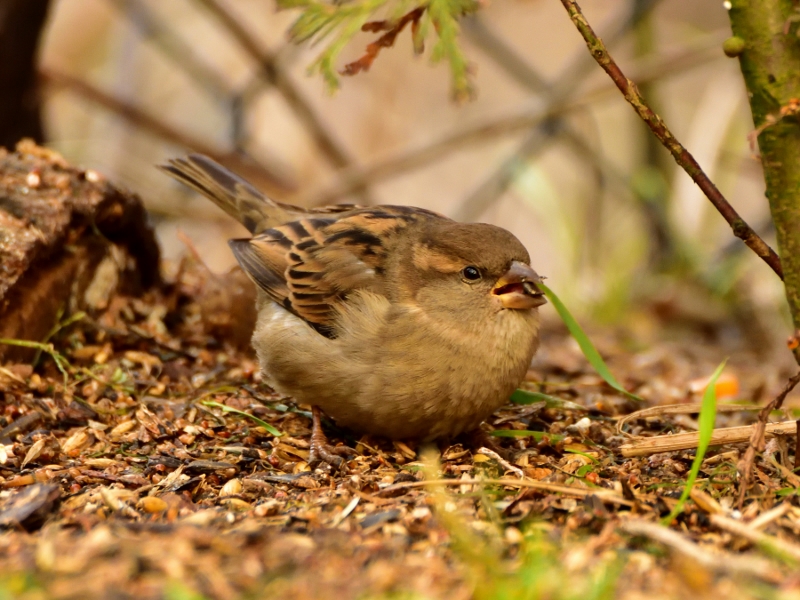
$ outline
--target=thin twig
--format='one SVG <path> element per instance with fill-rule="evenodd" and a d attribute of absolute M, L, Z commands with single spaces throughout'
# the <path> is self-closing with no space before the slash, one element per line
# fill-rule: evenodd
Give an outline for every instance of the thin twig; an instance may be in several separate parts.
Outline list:
<path fill-rule="evenodd" d="M 741 511 L 745 495 L 750 484 L 756 453 L 764 450 L 765 431 L 768 425 L 767 421 L 772 411 L 780 409 L 786 397 L 800 381 L 800 371 L 788 380 L 782 391 L 768 404 L 762 408 L 758 415 L 758 421 L 754 427 L 748 447 L 743 458 L 737 466 L 741 478 L 739 491 L 738 506 Z M 793 431 L 797 432 L 796 422 L 787 422 L 794 425 Z"/>
<path fill-rule="evenodd" d="M 352 162 L 347 152 L 328 130 L 292 81 L 280 68 L 276 56 L 263 47 L 242 25 L 218 0 L 198 0 L 210 12 L 249 56 L 258 64 L 261 77 L 280 92 L 295 114 L 309 132 L 317 145 L 332 165 L 340 168 L 347 167 Z M 361 186 L 355 191 L 365 193 L 365 187 Z"/>
<path fill-rule="evenodd" d="M 452 213 L 452 217 L 457 221 L 470 222 L 477 220 L 480 216 L 496 199 L 502 195 L 515 180 L 523 170 L 526 164 L 538 154 L 546 149 L 548 141 L 555 139 L 561 131 L 561 124 L 554 120 L 546 120 L 534 128 L 517 148 L 482 182 L 466 197 Z"/>
<path fill-rule="evenodd" d="M 221 100 L 230 102 L 233 91 L 227 81 L 200 59 L 195 51 L 170 29 L 167 23 L 163 20 L 159 19 L 143 0 L 108 0 L 127 16 L 132 23 L 139 31 L 143 38 L 153 43 L 163 54 L 174 62 L 208 93 Z"/>
<path fill-rule="evenodd" d="M 748 540 L 770 554 L 775 555 L 788 563 L 796 566 L 800 560 L 800 546 L 762 532 L 757 529 L 742 522 L 723 515 L 715 514 L 708 517 L 709 521 L 718 528 Z"/>
<path fill-rule="evenodd" d="M 495 451 L 485 447 L 482 447 L 477 450 L 477 453 L 490 457 L 500 464 L 505 470 L 513 473 L 519 477 L 524 477 L 524 472 L 518 467 L 512 464 L 506 460 Z"/>
<path fill-rule="evenodd" d="M 375 495 L 380 495 L 406 489 L 434 486 L 488 485 L 499 485 L 511 487 L 526 488 L 562 494 L 569 496 L 580 497 L 596 496 L 602 500 L 625 506 L 632 506 L 633 503 L 619 496 L 613 491 L 601 488 L 589 488 L 550 483 L 526 479 L 513 479 L 509 478 L 491 479 L 440 479 L 398 483 L 379 490 Z"/>
<path fill-rule="evenodd" d="M 748 525 L 752 530 L 761 530 L 776 520 L 784 516 L 793 506 L 788 502 L 782 502 L 782 503 L 763 513 L 751 521 Z"/>
<path fill-rule="evenodd" d="M 791 486 L 796 488 L 800 488 L 800 477 L 787 467 L 782 464 L 777 460 L 776 460 L 774 455 L 770 455 L 768 461 L 778 471 L 783 479 Z"/>
<path fill-rule="evenodd" d="M 284 194 L 295 189 L 296 185 L 275 169 L 244 159 L 240 155 L 222 152 L 200 140 L 177 130 L 162 120 L 138 107 L 105 92 L 83 80 L 49 68 L 40 67 L 39 74 L 47 83 L 67 89 L 83 98 L 101 106 L 123 119 L 159 138 L 209 156 L 233 170 L 253 178 L 266 187 L 266 191 L 280 194 Z"/>
<path fill-rule="evenodd" d="M 523 142 L 508 158 L 500 163 L 491 174 L 466 197 L 453 213 L 455 220 L 470 222 L 478 219 L 483 212 L 497 200 L 517 178 L 527 162 L 544 150 L 548 142 L 558 137 L 563 131 L 563 122 L 559 119 L 546 119 L 536 125 Z M 542 80 L 529 68 L 528 76 L 517 80 L 532 91 L 541 95 L 550 105 L 559 104 L 570 99 L 580 87 L 581 83 L 594 67 L 593 61 L 582 52 L 561 74 L 553 84 L 542 87 Z M 609 39 L 616 40 L 629 31 L 646 13 L 655 4 L 655 0 L 645 0 L 625 7 L 613 21 L 608 34 Z M 515 72 L 516 77 L 522 73 Z"/>
<path fill-rule="evenodd" d="M 514 80 L 527 89 L 535 93 L 544 92 L 548 86 L 548 82 L 542 77 L 501 37 L 495 34 L 478 13 L 462 19 L 462 30 L 471 41 L 488 57 L 499 67 L 503 69 Z"/>
<path fill-rule="evenodd" d="M 5 444 L 10 443 L 11 439 L 18 434 L 24 432 L 44 418 L 44 417 L 39 411 L 32 411 L 14 421 L 2 429 L 0 429 L 0 444 Z"/>
<path fill-rule="evenodd" d="M 616 428 L 617 433 L 625 434 L 624 426 L 634 420 L 644 419 L 666 415 L 701 413 L 702 404 L 681 404 L 657 406 L 651 407 L 637 411 L 624 416 L 617 421 Z M 760 410 L 757 405 L 746 405 L 731 404 L 727 405 L 721 405 L 716 408 L 717 413 L 751 411 Z"/>
<path fill-rule="evenodd" d="M 705 568 L 720 572 L 738 575 L 747 574 L 770 581 L 777 581 L 781 578 L 779 571 L 767 561 L 755 556 L 742 556 L 724 552 L 716 551 L 712 553 L 675 531 L 657 524 L 638 519 L 633 519 L 620 522 L 619 528 L 629 534 L 644 536 L 665 545 L 695 562 Z"/>
<path fill-rule="evenodd" d="M 735 236 L 739 238 L 770 266 L 779 277 L 783 280 L 783 273 L 779 257 L 766 243 L 739 215 L 704 172 L 694 158 L 673 135 L 661 118 L 647 105 L 637 87 L 631 80 L 627 78 L 610 55 L 601 39 L 595 34 L 575 0 L 561 0 L 571 19 L 583 37 L 593 57 L 606 72 L 630 104 L 659 140 L 670 152 L 675 160 L 695 182 L 731 227 Z"/>

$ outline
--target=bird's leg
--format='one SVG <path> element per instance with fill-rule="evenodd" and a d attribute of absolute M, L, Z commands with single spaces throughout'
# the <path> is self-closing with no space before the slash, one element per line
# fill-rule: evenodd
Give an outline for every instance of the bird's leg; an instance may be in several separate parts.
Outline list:
<path fill-rule="evenodd" d="M 321 418 L 322 412 L 320 408 L 316 406 L 312 406 L 312 431 L 308 464 L 313 465 L 323 462 L 327 463 L 336 469 L 340 469 L 344 464 L 344 459 L 340 456 L 347 456 L 355 454 L 354 450 L 346 446 L 332 446 L 328 441 L 322 429 Z"/>
<path fill-rule="evenodd" d="M 494 438 L 486 433 L 484 430 L 479 427 L 463 434 L 464 440 L 467 446 L 471 447 L 474 451 L 484 447 L 496 453 L 506 460 L 510 460 L 512 452 L 500 446 Z"/>

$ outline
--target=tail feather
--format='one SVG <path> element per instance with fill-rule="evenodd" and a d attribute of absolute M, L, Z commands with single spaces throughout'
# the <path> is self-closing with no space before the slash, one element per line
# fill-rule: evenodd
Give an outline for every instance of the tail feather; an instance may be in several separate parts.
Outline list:
<path fill-rule="evenodd" d="M 300 208 L 274 202 L 246 181 L 208 157 L 200 154 L 193 154 L 184 158 L 170 159 L 167 164 L 159 166 L 164 172 L 212 200 L 218 206 L 245 226 L 251 233 L 255 234 L 280 224 L 294 220 L 304 215 L 305 211 Z"/>

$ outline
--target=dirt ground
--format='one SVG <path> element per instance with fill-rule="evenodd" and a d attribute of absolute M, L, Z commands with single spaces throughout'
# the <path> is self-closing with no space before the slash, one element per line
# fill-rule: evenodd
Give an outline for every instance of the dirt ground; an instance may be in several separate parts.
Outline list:
<path fill-rule="evenodd" d="M 12 597 L 86 598 L 91 597 L 156 598 L 192 590 L 207 597 L 357 598 L 409 591 L 426 598 L 471 598 L 476 592 L 476 563 L 487 568 L 493 560 L 512 578 L 533 538 L 546 545 L 554 579 L 569 582 L 571 576 L 616 561 L 618 593 L 625 597 L 672 596 L 689 589 L 743 591 L 734 581 L 797 592 L 799 582 L 786 560 L 756 551 L 746 539 L 713 526 L 708 514 L 732 514 L 736 501 L 736 463 L 744 444 L 712 448 L 696 485 L 713 499 L 710 505 L 691 501 L 672 528 L 713 559 L 705 565 L 668 552 L 644 536 L 625 532 L 626 521 L 655 523 L 675 504 L 694 454 L 691 450 L 626 459 L 617 451 L 630 435 L 645 436 L 696 429 L 692 415 L 659 416 L 631 422 L 623 434 L 616 429 L 617 417 L 642 407 L 610 390 L 590 368 L 565 330 L 551 325 L 525 385 L 574 403 L 549 409 L 545 404 L 511 405 L 497 412 L 486 429 L 537 433 L 496 439 L 514 455 L 513 466 L 460 445 L 445 446 L 437 463 L 416 447 L 329 430 L 334 441 L 350 444 L 360 453 L 339 473 L 307 467 L 310 421 L 307 412 L 261 387 L 256 363 L 248 351 L 219 346 L 203 331 L 200 305 L 192 297 L 203 283 L 202 268 L 186 268 L 178 282 L 138 299 L 118 296 L 98 319 L 86 317 L 58 332 L 54 350 L 66 360 L 67 382 L 46 353 L 34 370 L 28 363 L 3 367 L 0 522 L 7 528 L 0 538 L 0 583 Z M 712 347 L 666 344 L 640 352 L 623 351 L 620 340 L 601 335 L 597 340 L 622 382 L 653 405 L 696 402 L 697 378 L 709 375 L 721 353 Z M 772 538 L 793 542 L 800 528 L 795 475 L 782 465 L 781 446 L 772 441 L 743 510 L 743 522 L 785 503 L 786 509 L 763 529 Z M 729 369 L 741 386 L 737 398 L 760 401 L 778 390 L 779 374 L 768 375 L 745 356 L 732 356 Z M 733 573 L 720 552 L 751 557 L 752 573 Z M 718 427 L 752 422 L 752 413 L 721 414 Z M 458 541 L 466 535 L 479 545 L 467 551 Z M 514 481 L 547 483 L 539 489 L 516 486 Z M 283 433 L 279 438 L 268 432 L 263 422 Z M 475 482 L 503 478 L 508 484 Z"/>

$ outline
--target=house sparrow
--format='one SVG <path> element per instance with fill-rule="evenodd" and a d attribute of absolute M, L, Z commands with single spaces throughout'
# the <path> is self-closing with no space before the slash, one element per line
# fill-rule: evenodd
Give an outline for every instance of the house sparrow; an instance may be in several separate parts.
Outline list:
<path fill-rule="evenodd" d="M 206 156 L 192 155 L 162 166 L 163 171 L 204 195 L 248 228 L 254 237 L 229 241 L 236 259 L 258 288 L 258 320 L 252 339 L 265 379 L 276 390 L 314 408 L 310 463 L 323 460 L 339 467 L 345 448 L 329 446 L 320 426 L 320 409 L 342 427 L 396 439 L 431 440 L 476 431 L 483 420 L 505 403 L 523 378 L 538 345 L 538 307 L 546 302 L 525 248 L 510 232 L 490 224 L 461 224 L 429 210 L 402 206 L 359 207 L 347 204 L 310 210 L 270 200 L 243 180 Z"/>

